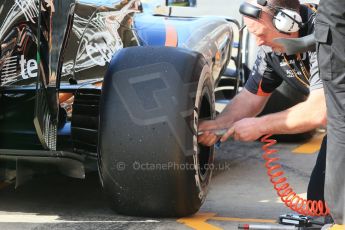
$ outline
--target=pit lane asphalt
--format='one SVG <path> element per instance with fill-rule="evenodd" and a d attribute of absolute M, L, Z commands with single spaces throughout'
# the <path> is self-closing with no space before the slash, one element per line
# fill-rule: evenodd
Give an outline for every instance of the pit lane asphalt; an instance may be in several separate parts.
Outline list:
<path fill-rule="evenodd" d="M 265 171 L 261 148 L 262 144 L 258 142 L 249 143 L 234 142 L 230 141 L 222 145 L 221 149 L 217 151 L 216 164 L 219 168 L 214 174 L 207 199 L 199 212 L 193 217 L 178 219 L 140 218 L 117 215 L 107 206 L 107 202 L 102 193 L 100 184 L 96 173 L 87 174 L 86 180 L 73 179 L 55 174 L 51 175 L 41 175 L 26 183 L 15 190 L 13 184 L 0 188 L 0 230 L 22 230 L 81 229 L 198 229 L 202 230 L 217 229 L 236 229 L 239 223 L 263 222 L 268 223 L 274 222 L 279 215 L 289 211 L 279 200 L 269 181 Z M 279 151 L 281 162 L 290 182 L 298 194 L 306 193 L 306 188 L 311 170 L 316 158 L 316 154 L 292 153 L 303 143 L 279 143 L 276 147 Z M 320 137 L 319 135 L 316 140 L 309 142 L 309 149 L 314 148 L 311 152 L 316 152 Z M 305 148 L 299 152 L 306 152 Z"/>

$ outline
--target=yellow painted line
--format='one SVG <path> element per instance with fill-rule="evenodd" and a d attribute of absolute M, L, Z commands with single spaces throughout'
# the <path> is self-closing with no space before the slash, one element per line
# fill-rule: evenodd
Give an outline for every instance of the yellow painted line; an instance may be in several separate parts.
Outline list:
<path fill-rule="evenodd" d="M 179 219 L 178 218 L 177 222 L 181 223 L 193 229 L 198 230 L 222 230 L 222 228 L 217 227 L 210 224 L 206 223 L 207 220 L 216 215 L 215 213 L 198 213 L 193 216 Z"/>
<path fill-rule="evenodd" d="M 223 217 L 213 217 L 209 219 L 221 221 L 239 222 L 243 222 L 258 223 L 275 223 L 278 221 L 271 219 L 251 219 L 239 218 Z"/>
<path fill-rule="evenodd" d="M 329 229 L 332 230 L 344 230 L 345 229 L 345 225 L 334 225 Z"/>
<path fill-rule="evenodd" d="M 208 220 L 223 221 L 236 222 L 257 223 L 276 223 L 276 220 L 270 219 L 263 219 L 243 218 L 222 217 L 218 217 L 217 218 L 216 213 L 198 213 L 193 216 L 185 218 L 178 219 L 177 222 L 178 222 L 196 230 L 221 230 L 222 228 L 217 227 L 208 223 L 205 222 Z"/>
<path fill-rule="evenodd" d="M 299 146 L 300 147 L 295 148 L 292 152 L 298 154 L 313 154 L 317 152 L 320 148 L 322 141 L 322 140 L 325 135 L 324 133 L 319 133 L 321 134 L 316 134 L 311 140 L 304 144 Z"/>

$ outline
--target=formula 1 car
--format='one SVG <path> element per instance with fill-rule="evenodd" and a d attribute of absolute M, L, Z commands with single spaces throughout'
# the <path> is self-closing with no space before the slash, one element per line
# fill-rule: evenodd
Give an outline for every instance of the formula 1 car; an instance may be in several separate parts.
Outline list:
<path fill-rule="evenodd" d="M 215 93 L 218 86 L 232 86 L 232 92 L 236 92 L 241 78 L 241 43 L 234 41 L 234 29 L 239 31 L 239 25 L 235 20 L 217 17 L 170 17 L 171 8 L 167 5 L 168 14 L 155 13 L 157 6 L 152 3 L 143 3 L 138 0 L 6 0 L 0 2 L 0 160 L 2 170 L 16 170 L 17 184 L 25 180 L 29 173 L 48 165 L 71 177 L 84 178 L 86 170 L 96 165 L 102 185 L 111 205 L 117 212 L 129 215 L 152 216 L 185 216 L 197 212 L 205 199 L 212 174 L 214 154 L 214 147 L 205 147 L 197 144 L 197 128 L 200 120 L 215 118 Z M 170 0 L 165 4 L 195 6 L 195 0 Z M 233 59 L 235 68 L 226 68 Z"/>

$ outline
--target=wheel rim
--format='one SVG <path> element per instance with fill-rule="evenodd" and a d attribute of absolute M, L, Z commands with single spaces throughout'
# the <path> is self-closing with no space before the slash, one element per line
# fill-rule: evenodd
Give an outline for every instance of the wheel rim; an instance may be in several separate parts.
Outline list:
<path fill-rule="evenodd" d="M 198 162 L 199 174 L 202 181 L 203 182 L 207 182 L 207 178 L 209 177 L 212 170 L 211 170 L 213 166 L 212 158 L 213 154 L 213 147 L 203 146 L 205 145 L 198 144 Z M 208 97 L 207 90 L 204 90 L 202 97 L 201 103 L 199 107 L 199 120 L 205 120 L 212 119 L 212 108 L 210 100 L 212 100 Z"/>

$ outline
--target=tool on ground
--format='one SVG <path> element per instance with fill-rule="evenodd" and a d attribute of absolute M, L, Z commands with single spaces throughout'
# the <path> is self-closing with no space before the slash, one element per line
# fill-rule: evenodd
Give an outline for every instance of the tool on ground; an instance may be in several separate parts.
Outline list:
<path fill-rule="evenodd" d="M 279 216 L 279 224 L 288 225 L 293 225 L 299 227 L 308 227 L 312 226 L 312 220 L 310 217 L 302 215 L 294 214 L 285 214 Z"/>
<path fill-rule="evenodd" d="M 303 227 L 306 229 L 318 229 L 322 228 L 319 226 L 324 226 L 325 224 L 334 223 L 333 218 L 332 220 L 330 216 L 326 216 L 324 220 L 325 221 L 318 221 L 311 217 L 297 214 L 284 214 L 279 216 L 279 222 L 280 224 L 289 225 L 293 225 L 301 227 Z"/>
<path fill-rule="evenodd" d="M 288 225 L 284 226 L 284 225 L 264 224 L 240 224 L 238 227 L 238 229 L 245 230 L 298 230 L 299 228 L 294 226 Z"/>
<path fill-rule="evenodd" d="M 262 148 L 264 151 L 263 157 L 266 161 L 265 166 L 267 169 L 267 173 L 270 178 L 270 180 L 276 190 L 278 195 L 288 208 L 300 214 L 307 216 L 324 216 L 329 215 L 330 211 L 326 204 L 322 201 L 307 200 L 301 197 L 294 192 L 290 185 L 287 181 L 287 178 L 283 176 L 282 166 L 276 162 L 280 159 L 276 157 L 271 156 L 279 151 L 275 149 L 271 149 L 269 148 L 278 142 L 272 139 L 268 139 L 273 135 L 270 134 L 265 136 L 261 140 L 261 142 L 266 144 Z"/>

